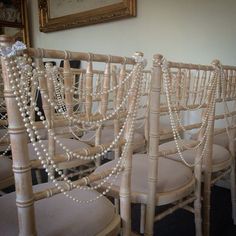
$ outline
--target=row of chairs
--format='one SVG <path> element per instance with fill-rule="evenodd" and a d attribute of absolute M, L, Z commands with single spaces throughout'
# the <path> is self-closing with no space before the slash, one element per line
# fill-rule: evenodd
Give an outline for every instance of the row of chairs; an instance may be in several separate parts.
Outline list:
<path fill-rule="evenodd" d="M 153 235 L 153 223 L 181 207 L 195 214 L 196 235 L 202 235 L 201 198 L 201 182 L 204 182 L 203 201 L 203 235 L 209 235 L 210 186 L 225 174 L 230 173 L 233 212 L 235 217 L 234 134 L 234 111 L 230 113 L 228 103 L 233 103 L 235 99 L 235 68 L 223 66 L 217 61 L 211 66 L 167 62 L 161 55 L 154 55 L 152 74 L 146 81 L 142 79 L 144 63 L 141 54 L 136 54 L 136 59 L 83 53 L 67 52 L 52 50 L 26 49 L 23 54 L 19 52 L 17 56 L 2 58 L 3 73 L 5 86 L 5 95 L 8 112 L 9 132 L 11 136 L 13 167 L 15 176 L 16 192 L 1 197 L 0 201 L 3 206 L 0 223 L 4 235 L 15 235 L 19 229 L 21 235 L 36 234 L 36 228 L 39 235 L 117 235 L 120 231 L 120 221 L 122 220 L 122 235 L 131 235 L 131 203 L 141 203 L 141 233 Z M 76 87 L 69 64 L 69 59 L 77 59 L 88 62 L 84 80 L 80 80 L 80 86 Z M 145 126 L 141 141 L 134 140 L 138 132 L 134 125 L 140 126 L 136 113 L 141 110 L 138 103 L 144 96 L 148 97 L 147 107 L 149 115 L 144 114 Z M 95 171 L 87 176 L 82 175 L 76 180 L 70 178 L 70 172 L 62 171 L 93 162 L 96 163 Z M 34 168 L 46 168 L 51 182 L 32 186 L 30 166 Z M 215 144 L 214 133 L 226 133 L 229 137 L 229 150 Z M 43 64 L 43 58 L 64 59 L 64 68 L 62 73 L 55 67 Z M 36 85 L 41 94 L 43 104 L 42 111 L 38 108 L 34 98 L 30 99 L 32 83 Z M 106 63 L 99 86 L 95 86 L 93 65 Z M 214 124 L 217 119 L 226 119 L 226 128 L 214 130 Z M 61 130 L 71 131 L 72 139 L 56 136 L 56 129 Z M 100 159 L 113 150 L 115 159 L 103 164 Z M 31 120 L 30 111 L 32 105 L 41 121 Z M 225 108 L 223 114 L 215 114 L 216 103 L 222 104 Z M 168 205 L 168 209 L 155 215 L 155 206 Z M 91 139 L 91 129 L 95 136 L 95 140 L 91 147 L 81 141 Z M 48 132 L 46 140 L 41 140 L 39 129 L 43 128 Z M 11 46 L 10 38 L 2 37 L 1 41 L 2 45 Z M 116 208 L 102 195 L 115 197 Z M 166 120 L 167 115 L 170 116 L 170 126 L 162 125 L 162 120 Z M 19 228 L 9 226 L 14 221 L 17 227 L 17 210 Z M 29 133 L 31 141 L 26 137 L 24 125 Z M 143 147 L 146 143 L 148 152 L 143 154 Z M 79 136 L 87 130 L 90 135 Z M 59 182 L 54 178 L 58 176 L 63 182 Z M 110 137 L 102 143 L 102 137 Z M 17 209 L 13 203 L 16 196 Z M 199 130 L 197 136 L 192 130 Z M 166 143 L 166 138 L 174 140 Z M 114 69 L 113 63 L 120 69 Z M 31 155 L 35 160 L 28 160 Z M 18 104 L 22 108 L 18 112 Z M 232 124 L 228 124 L 232 116 Z M 61 151 L 57 152 L 57 144 Z M 141 146 L 142 154 L 138 153 Z M 103 126 L 114 127 L 109 129 Z M 145 107 L 142 103 L 141 108 Z"/>
<path fill-rule="evenodd" d="M 9 155 L 10 147 L 10 143 L 8 131 L 7 126 L 7 117 L 6 106 L 5 104 L 3 90 L 4 92 L 4 85 L 3 80 L 1 74 L 2 74 L 1 65 L 0 67 L 0 191 L 3 195 L 3 191 L 2 193 L 1 190 L 8 187 L 12 185 L 14 185 L 14 175 L 12 169 L 12 160 L 11 160 Z"/>

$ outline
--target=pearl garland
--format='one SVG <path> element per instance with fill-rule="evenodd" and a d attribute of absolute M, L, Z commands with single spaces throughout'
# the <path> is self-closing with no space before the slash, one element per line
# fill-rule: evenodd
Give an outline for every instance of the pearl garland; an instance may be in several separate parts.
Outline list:
<path fill-rule="evenodd" d="M 122 86 L 128 82 L 134 73 L 133 69 L 126 77 L 125 79 L 121 81 L 121 83 L 108 90 L 100 92 L 98 92 L 86 93 L 86 89 L 84 94 L 84 92 L 83 91 L 83 96 L 99 96 L 109 94 L 114 91 L 115 91 L 121 86 Z M 57 67 L 54 67 L 54 71 L 51 72 L 53 75 L 59 78 L 59 81 L 64 80 L 61 78 L 62 76 L 59 72 Z M 75 95 L 78 95 L 80 91 L 74 92 L 77 90 L 73 89 L 67 90 Z M 61 89 L 65 90 L 66 91 L 65 87 L 63 83 L 60 83 Z"/>
<path fill-rule="evenodd" d="M 71 181 L 66 179 L 66 178 L 62 173 L 62 172 L 57 169 L 55 164 L 51 157 L 46 152 L 47 160 L 44 160 L 36 146 L 35 139 L 32 134 L 32 130 L 36 131 L 35 132 L 36 138 L 40 141 L 37 143 L 41 144 L 41 147 L 45 153 L 46 151 L 45 147 L 42 143 L 39 136 L 35 126 L 34 127 L 33 122 L 34 121 L 30 120 L 30 113 L 28 109 L 27 102 L 24 95 L 22 95 L 21 85 L 16 83 L 14 87 L 14 82 L 19 82 L 19 79 L 15 78 L 15 80 L 11 80 L 11 84 L 13 84 L 12 88 L 15 90 L 14 93 L 17 97 L 18 104 L 20 108 L 21 114 L 26 127 L 33 145 L 35 149 L 37 155 L 41 161 L 42 165 L 45 167 L 50 179 L 53 181 L 58 189 L 71 199 L 77 202 L 81 202 L 68 194 L 63 190 L 61 186 L 59 186 L 54 177 L 49 170 L 49 169 L 47 165 L 49 162 L 52 166 L 64 179 L 65 180 L 69 181 L 69 185 L 71 185 Z M 124 151 L 126 150 L 127 151 L 130 143 L 130 139 L 129 137 L 133 135 L 133 131 L 132 130 L 135 116 L 135 112 L 130 113 L 129 111 L 129 118 L 130 114 L 132 119 L 131 126 L 131 130 L 127 133 L 129 133 L 128 137 L 127 142 L 124 148 Z M 43 122 L 47 128 L 47 125 L 41 113 L 35 105 L 36 105 L 34 102 L 35 109 Z M 12 73 L 14 76 L 10 73 L 10 70 L 8 66 L 9 77 L 19 77 L 16 71 Z M 134 111 L 136 111 L 138 106 L 138 100 L 137 98 L 134 108 L 135 106 Z M 14 65 L 11 69 L 13 71 L 15 70 Z M 23 82 L 23 86 L 25 86 L 26 82 Z M 13 61 L 10 61 L 10 64 L 13 64 Z M 122 156 L 126 154 L 127 153 L 123 152 L 124 153 Z M 102 193 L 105 194 L 107 191 L 106 191 Z M 91 200 L 89 201 L 85 201 L 87 202 L 91 202 Z M 8 62 L 6 65 L 9 66 Z M 110 188 L 108 187 L 108 188 L 108 192 Z M 23 78 L 22 76 L 21 74 L 21 78 Z M 119 165 L 116 166 L 119 167 Z M 29 96 L 29 91 L 28 94 Z"/>
<path fill-rule="evenodd" d="M 0 154 L 0 156 L 5 157 L 8 151 L 10 151 L 11 147 L 10 143 L 2 154 Z"/>
<path fill-rule="evenodd" d="M 130 95 L 129 90 L 126 95 L 123 99 L 121 104 L 115 109 L 114 108 L 113 112 L 99 120 L 93 121 L 88 121 L 80 120 L 78 117 L 77 119 L 72 117 L 67 114 L 65 110 L 66 110 L 64 103 L 61 106 L 60 104 L 60 109 L 57 109 L 57 108 L 48 96 L 49 95 L 44 94 L 44 98 L 48 100 L 48 101 L 51 105 L 53 107 L 61 114 L 72 123 L 72 124 L 77 123 L 85 125 L 93 125 L 95 126 L 100 125 L 104 122 L 110 120 L 115 116 L 116 116 L 119 111 L 123 108 L 126 103 L 127 100 Z M 136 76 L 134 76 L 134 83 L 136 82 L 137 78 L 138 75 L 139 77 L 140 69 L 141 68 L 137 68 L 138 71 Z M 64 96 L 58 95 L 56 96 L 60 97 L 58 96 L 62 97 Z M 137 67 L 138 65 L 134 66 Z M 136 68 L 133 69 L 136 70 Z"/>
<path fill-rule="evenodd" d="M 100 157 L 104 155 L 112 149 L 119 140 L 121 135 L 124 131 L 125 123 L 120 131 L 120 132 L 115 138 L 111 145 L 106 149 L 101 152 L 103 153 L 97 154 L 97 155 L 90 158 L 87 155 L 85 159 L 83 156 L 82 156 L 72 152 L 68 149 L 61 143 L 60 142 L 54 134 L 53 131 L 49 132 L 50 135 L 53 136 L 56 141 L 62 148 L 64 150 L 70 154 L 68 156 L 72 157 L 77 158 L 88 160 L 93 160 Z M 39 110 L 39 108 L 37 108 L 37 113 L 40 117 L 41 120 L 44 125 L 46 129 L 47 128 L 47 124 L 46 121 L 43 121 L 43 117 L 41 112 L 38 111 Z M 135 79 L 133 80 L 134 84 L 138 81 Z M 33 101 L 32 104 L 34 106 L 36 105 Z M 126 117 L 126 121 L 128 118 L 128 114 Z M 46 96 L 47 99 L 48 97 L 48 95 L 44 95 Z M 49 98 L 48 101 L 51 101 Z M 54 105 L 52 104 L 51 104 L 52 106 Z M 98 125 L 97 123 L 96 127 Z M 40 89 L 39 87 L 38 89 Z"/>
<path fill-rule="evenodd" d="M 226 128 L 226 132 L 229 140 L 231 140 L 230 134 L 229 127 L 232 127 L 234 122 L 233 120 L 233 116 L 231 117 L 231 121 L 230 123 L 228 116 L 226 115 L 230 113 L 228 105 L 226 100 L 224 99 L 226 98 L 225 89 L 227 85 L 226 86 L 226 82 L 227 74 L 226 76 L 223 69 L 221 64 L 220 66 L 219 64 L 219 68 L 216 68 L 218 71 L 220 75 L 220 84 L 222 89 L 222 93 L 224 108 L 224 118 L 227 124 Z"/>
<path fill-rule="evenodd" d="M 180 157 L 180 158 L 184 164 L 190 167 L 193 167 L 203 160 L 202 159 L 208 152 L 207 148 L 208 146 L 208 135 L 210 131 L 213 124 L 208 122 L 204 136 L 203 134 L 202 142 L 201 142 L 196 145 L 195 147 L 191 148 L 185 145 L 179 134 L 172 112 L 172 109 L 173 105 L 171 104 L 170 97 L 170 93 L 169 88 L 170 90 L 169 77 L 169 71 L 168 64 L 165 58 L 163 58 L 161 66 L 163 72 L 164 84 L 165 89 L 166 93 L 167 102 L 169 113 L 170 121 L 173 133 L 174 140 L 176 145 L 177 151 Z M 205 142 L 198 162 L 193 164 L 188 163 L 184 158 L 181 151 L 182 148 L 179 145 L 178 140 L 182 142 L 182 146 L 189 150 L 195 149 L 200 146 L 200 143 L 201 143 L 202 145 L 203 139 Z M 211 94 L 209 106 L 209 112 L 207 116 L 208 117 L 212 117 L 214 113 L 215 108 L 216 88 L 217 83 L 215 82 L 218 77 L 218 75 L 216 71 L 215 70 L 213 78 L 213 82 L 210 94 Z"/>
<path fill-rule="evenodd" d="M 183 105 L 185 104 L 181 104 L 181 106 L 188 111 L 194 111 L 199 109 L 203 107 L 206 103 L 205 101 L 208 101 L 209 101 L 211 94 L 212 93 L 207 93 L 206 99 L 203 100 L 206 100 L 203 102 L 198 106 L 192 109 L 185 106 Z M 176 105 L 176 103 L 173 104 L 173 101 L 172 103 L 172 107 L 174 111 L 174 116 L 175 114 L 178 123 L 181 129 L 185 132 L 187 131 L 183 125 L 182 124 L 181 120 L 180 120 Z M 202 118 L 202 122 L 200 127 L 199 130 L 200 131 L 203 129 L 208 119 L 210 110 L 211 110 L 211 106 L 207 106 L 206 110 L 205 117 Z M 168 69 L 164 69 L 167 77 L 168 77 L 167 82 L 168 94 L 172 94 L 172 90 L 170 82 L 169 74 Z M 216 85 L 217 79 L 214 75 L 213 80 L 213 87 Z M 168 68 L 168 64 L 167 61 L 163 61 L 163 67 Z M 210 88 L 208 88 L 212 85 L 209 83 L 206 87 L 206 91 L 210 90 Z M 180 137 L 179 131 L 178 133 L 178 137 Z M 196 148 L 198 148 L 197 146 Z M 203 139 L 202 140 L 203 142 Z"/>

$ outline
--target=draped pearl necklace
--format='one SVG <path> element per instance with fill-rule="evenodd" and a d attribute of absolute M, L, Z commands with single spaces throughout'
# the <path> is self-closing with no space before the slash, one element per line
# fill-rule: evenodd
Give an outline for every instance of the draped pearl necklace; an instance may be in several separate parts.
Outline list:
<path fill-rule="evenodd" d="M 144 65 L 142 61 L 137 63 L 134 67 L 132 71 L 134 78 L 131 84 L 131 87 L 126 94 L 127 100 L 131 95 L 131 91 L 136 91 L 136 97 L 131 104 L 131 108 L 126 116 L 125 121 L 118 135 L 107 150 L 92 156 L 83 156 L 71 151 L 66 147 L 62 145 L 55 135 L 55 133 L 48 129 L 47 121 L 37 106 L 36 103 L 30 95 L 30 83 L 38 84 L 38 74 L 45 76 L 45 72 L 43 71 L 38 72 L 37 69 L 34 69 L 34 64 L 32 64 L 32 60 L 26 56 L 22 57 L 16 57 L 13 56 L 9 57 L 5 57 L 7 71 L 16 99 L 25 126 L 37 156 L 48 175 L 49 178 L 62 193 L 70 199 L 78 203 L 89 203 L 94 201 L 105 194 L 110 190 L 112 182 L 109 186 L 106 186 L 107 189 L 95 199 L 91 199 L 82 201 L 69 194 L 57 181 L 51 171 L 52 167 L 66 183 L 73 188 L 84 189 L 96 189 L 105 184 L 112 175 L 118 176 L 125 164 L 126 159 L 125 158 L 132 141 L 135 119 L 141 94 L 139 91 L 141 91 L 140 87 L 143 79 L 142 72 Z M 93 160 L 103 155 L 110 150 L 116 145 L 127 124 L 128 120 L 131 120 L 130 124 L 127 130 L 126 141 L 122 154 L 117 163 L 110 174 L 96 186 L 90 187 L 85 187 L 74 185 L 72 181 L 67 178 L 57 167 L 52 156 L 49 155 L 45 146 L 42 141 L 38 131 L 31 116 L 30 109 L 28 105 L 30 102 L 45 127 L 49 132 L 49 133 L 63 149 L 68 154 L 68 160 L 71 160 L 75 158 Z M 114 116 L 108 116 L 91 124 L 99 124 L 112 118 Z M 45 97 L 53 108 L 55 108 L 54 102 L 50 100 L 46 94 Z M 69 116 L 65 113 L 65 117 L 69 118 Z M 83 123 L 81 120 L 77 119 L 78 122 Z M 41 154 L 43 150 L 44 155 Z M 37 146 L 40 145 L 40 148 Z"/>
<path fill-rule="evenodd" d="M 174 140 L 177 150 L 179 156 L 182 162 L 186 165 L 190 167 L 194 167 L 196 165 L 201 162 L 204 157 L 207 156 L 208 148 L 208 141 L 209 133 L 211 132 L 211 128 L 214 122 L 209 122 L 209 118 L 214 115 L 216 98 L 217 86 L 217 81 L 219 76 L 216 70 L 214 71 L 212 79 L 207 86 L 209 93 L 207 97 L 209 102 L 207 105 L 205 116 L 203 117 L 202 122 L 200 129 L 205 128 L 204 133 L 201 140 L 198 144 L 193 147 L 190 147 L 184 143 L 184 142 L 181 138 L 179 131 L 177 127 L 177 123 L 180 123 L 180 120 L 175 121 L 174 113 L 177 114 L 177 109 L 171 101 L 171 93 L 172 95 L 170 80 L 170 73 L 169 66 L 167 61 L 164 57 L 162 60 L 161 66 L 163 74 L 164 86 L 166 94 L 167 103 L 171 126 Z M 183 147 L 188 150 L 197 150 L 203 144 L 203 148 L 200 155 L 199 161 L 193 164 L 187 162 L 183 156 L 182 151 Z M 202 107 L 204 104 L 199 105 Z"/>

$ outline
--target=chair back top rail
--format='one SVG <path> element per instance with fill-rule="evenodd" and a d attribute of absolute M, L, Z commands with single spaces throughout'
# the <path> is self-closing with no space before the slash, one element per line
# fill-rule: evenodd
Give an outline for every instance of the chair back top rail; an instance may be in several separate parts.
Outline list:
<path fill-rule="evenodd" d="M 123 63 L 134 65 L 135 64 L 135 60 L 134 58 L 124 57 L 109 55 L 97 54 L 81 52 L 64 51 L 60 50 L 46 49 L 42 49 L 28 48 L 23 51 L 23 53 L 27 53 L 29 56 L 37 58 L 43 57 L 41 58 L 53 58 L 62 59 L 77 60 L 92 61 L 99 62 L 103 62 L 118 63 L 122 64 Z"/>

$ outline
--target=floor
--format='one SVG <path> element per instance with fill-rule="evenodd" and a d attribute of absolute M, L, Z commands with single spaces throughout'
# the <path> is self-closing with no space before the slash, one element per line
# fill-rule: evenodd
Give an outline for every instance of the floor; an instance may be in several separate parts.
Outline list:
<path fill-rule="evenodd" d="M 236 236 L 236 228 L 233 224 L 231 216 L 231 205 L 230 190 L 215 186 L 212 188 L 211 209 L 211 236 Z M 179 210 L 174 213 L 168 216 L 155 224 L 154 231 L 155 231 L 154 235 L 161 236 L 195 236 L 194 222 L 194 218 L 192 214 L 184 210 Z M 140 209 L 139 205 L 132 205 L 132 227 L 135 232 L 139 232 L 139 221 Z"/>

